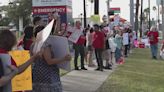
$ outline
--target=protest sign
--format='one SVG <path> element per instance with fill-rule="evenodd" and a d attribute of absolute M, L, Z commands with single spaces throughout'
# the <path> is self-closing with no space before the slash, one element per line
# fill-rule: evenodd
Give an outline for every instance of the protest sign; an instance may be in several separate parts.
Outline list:
<path fill-rule="evenodd" d="M 54 24 L 54 18 L 42 31 L 37 34 L 36 41 L 34 46 L 33 53 L 35 53 L 39 52 L 43 44 L 46 40 L 50 34 Z"/>
<path fill-rule="evenodd" d="M 70 41 L 74 43 L 78 43 L 77 42 L 82 34 L 83 32 L 83 30 L 81 29 L 73 29 L 75 30 L 70 36 L 68 39 Z"/>
<path fill-rule="evenodd" d="M 31 66 L 29 66 L 23 73 L 16 76 L 12 81 L 12 90 L 15 91 L 19 91 L 32 90 L 32 77 Z M 23 64 L 28 60 L 30 59 L 30 56 L 29 51 L 21 50 L 15 50 L 17 51 L 12 51 L 9 53 L 12 57 L 16 63 L 18 67 L 19 66 Z"/>
<path fill-rule="evenodd" d="M 120 16 L 119 15 L 115 15 L 114 18 L 114 25 L 117 26 L 119 25 L 120 21 Z"/>
<path fill-rule="evenodd" d="M 56 36 L 51 36 L 47 39 L 46 43 L 50 44 L 52 48 L 51 48 L 56 59 L 57 58 L 63 58 L 68 54 L 70 54 L 69 50 L 68 39 L 66 37 Z M 67 61 L 67 62 L 60 64 L 58 64 L 58 67 L 67 71 L 70 71 L 71 69 L 70 61 Z"/>

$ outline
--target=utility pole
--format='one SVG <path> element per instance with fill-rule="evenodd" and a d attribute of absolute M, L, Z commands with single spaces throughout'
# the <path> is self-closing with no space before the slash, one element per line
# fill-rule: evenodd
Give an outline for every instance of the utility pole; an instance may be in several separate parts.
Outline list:
<path fill-rule="evenodd" d="M 87 25 L 86 20 L 86 0 L 83 1 L 84 9 L 84 27 L 85 29 Z"/>
<path fill-rule="evenodd" d="M 110 15 L 108 14 L 110 10 L 110 0 L 107 0 L 107 19 L 108 17 L 107 21 L 109 24 L 110 20 L 108 19 L 110 19 Z"/>
<path fill-rule="evenodd" d="M 150 14 L 151 13 L 150 9 L 151 11 L 150 6 L 150 0 L 148 0 L 149 12 L 149 30 L 150 32 L 151 24 L 151 17 Z"/>
<path fill-rule="evenodd" d="M 161 0 L 162 8 L 162 35 L 164 39 L 164 1 L 162 0 Z"/>
<path fill-rule="evenodd" d="M 95 11 L 94 9 L 94 14 L 97 15 L 99 14 L 99 0 L 93 0 L 95 1 L 94 5 Z"/>
<path fill-rule="evenodd" d="M 132 26 L 132 30 L 134 31 L 134 0 L 130 0 L 130 22 Z"/>
<path fill-rule="evenodd" d="M 143 21 L 143 0 L 141 0 L 141 10 L 140 23 L 140 39 L 142 37 L 142 33 Z"/>

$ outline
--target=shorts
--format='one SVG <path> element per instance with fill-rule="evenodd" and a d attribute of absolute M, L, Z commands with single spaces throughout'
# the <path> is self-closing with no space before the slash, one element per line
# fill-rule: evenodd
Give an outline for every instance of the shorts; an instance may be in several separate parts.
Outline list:
<path fill-rule="evenodd" d="M 88 52 L 89 51 L 93 51 L 93 47 L 90 45 L 88 46 L 87 47 Z"/>

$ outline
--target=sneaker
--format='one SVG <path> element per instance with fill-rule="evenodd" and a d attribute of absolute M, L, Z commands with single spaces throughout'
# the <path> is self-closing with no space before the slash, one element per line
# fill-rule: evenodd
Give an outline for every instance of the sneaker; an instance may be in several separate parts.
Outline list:
<path fill-rule="evenodd" d="M 76 70 L 80 70 L 77 66 L 75 69 Z"/>
<path fill-rule="evenodd" d="M 103 72 L 103 68 L 102 68 L 99 70 Z"/>
<path fill-rule="evenodd" d="M 103 69 L 113 70 L 112 69 L 112 68 L 108 66 Z"/>
<path fill-rule="evenodd" d="M 83 70 L 89 70 L 84 67 L 80 69 Z"/>
<path fill-rule="evenodd" d="M 101 68 L 97 68 L 96 70 L 95 68 L 95 71 L 99 71 L 100 69 Z"/>

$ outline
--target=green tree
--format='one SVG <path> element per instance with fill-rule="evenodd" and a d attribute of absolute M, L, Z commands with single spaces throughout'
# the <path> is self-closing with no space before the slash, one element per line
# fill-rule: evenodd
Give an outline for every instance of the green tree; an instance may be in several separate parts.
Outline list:
<path fill-rule="evenodd" d="M 30 22 L 31 17 L 30 19 L 32 8 L 32 0 L 20 0 L 18 1 L 19 0 L 9 3 L 8 10 L 7 8 L 8 16 L 8 17 L 12 19 L 12 21 L 16 24 L 17 28 L 19 24 L 19 17 L 23 17 L 24 26 L 29 24 Z"/>
<path fill-rule="evenodd" d="M 8 26 L 10 22 L 10 18 L 6 17 L 5 17 L 1 19 L 0 22 L 0 26 Z"/>

